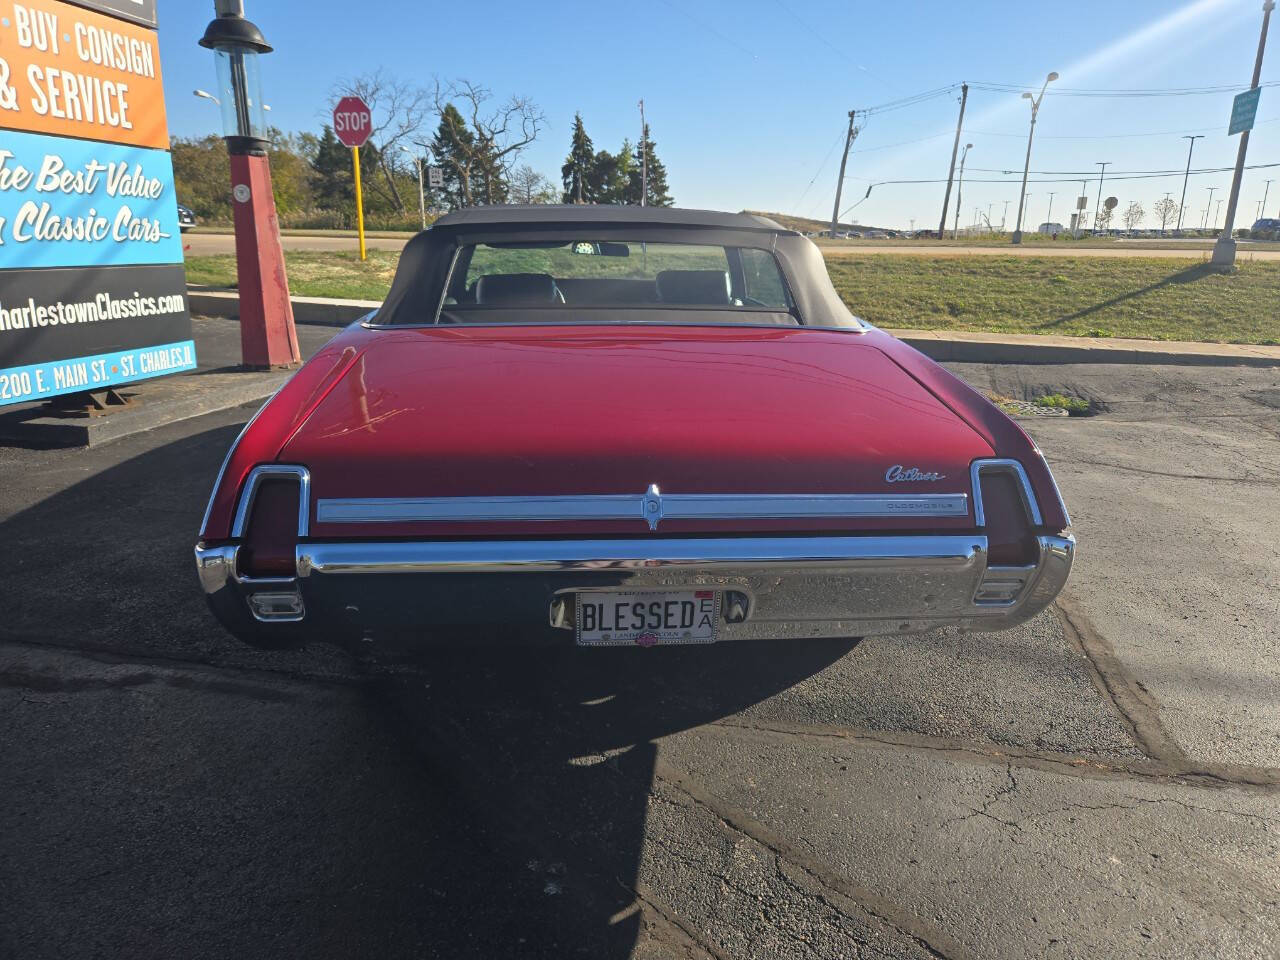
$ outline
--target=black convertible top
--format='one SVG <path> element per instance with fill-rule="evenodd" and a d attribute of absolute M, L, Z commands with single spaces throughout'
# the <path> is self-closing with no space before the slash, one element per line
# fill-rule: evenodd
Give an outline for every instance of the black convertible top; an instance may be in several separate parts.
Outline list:
<path fill-rule="evenodd" d="M 380 309 L 368 322 L 376 325 L 429 324 L 437 321 L 458 249 L 468 244 L 598 240 L 698 243 L 769 250 L 775 257 L 795 303 L 796 321 L 804 325 L 866 328 L 846 308 L 833 287 L 820 251 L 808 238 L 769 219 L 750 214 L 669 208 L 614 205 L 498 205 L 466 208 L 449 213 L 411 239 L 402 252 L 390 290 Z"/>
<path fill-rule="evenodd" d="M 749 214 L 664 207 L 612 205 L 493 205 L 465 208 L 449 213 L 435 221 L 432 229 L 504 226 L 511 228 L 585 225 L 703 227 L 776 233 L 793 233 L 772 220 Z"/>

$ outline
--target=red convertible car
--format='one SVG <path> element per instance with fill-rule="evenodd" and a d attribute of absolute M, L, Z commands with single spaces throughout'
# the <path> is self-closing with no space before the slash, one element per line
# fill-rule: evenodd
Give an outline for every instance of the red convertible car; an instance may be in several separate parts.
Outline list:
<path fill-rule="evenodd" d="M 750 638 L 847 637 L 925 631 L 945 624 L 985 632 L 1017 625 L 1046 608 L 1067 580 L 1075 549 L 1067 513 L 1044 457 L 1022 430 L 973 389 L 916 351 L 850 314 L 833 288 L 818 249 L 805 237 L 760 217 L 686 210 L 607 206 L 478 207 L 448 215 L 407 243 L 386 303 L 327 343 L 250 421 L 227 455 L 205 514 L 195 552 L 199 575 L 214 613 L 237 637 L 270 648 L 325 638 L 348 644 L 511 641 L 643 646 Z"/>

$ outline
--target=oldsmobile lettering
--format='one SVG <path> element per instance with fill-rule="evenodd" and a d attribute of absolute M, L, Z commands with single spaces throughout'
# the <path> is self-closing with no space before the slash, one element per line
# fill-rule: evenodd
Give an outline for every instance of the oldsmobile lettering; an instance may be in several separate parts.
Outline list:
<path fill-rule="evenodd" d="M 926 481 L 932 482 L 944 479 L 946 475 L 935 472 L 923 472 L 914 467 L 906 468 L 901 465 L 893 465 L 886 471 L 885 478 L 887 483 Z"/>

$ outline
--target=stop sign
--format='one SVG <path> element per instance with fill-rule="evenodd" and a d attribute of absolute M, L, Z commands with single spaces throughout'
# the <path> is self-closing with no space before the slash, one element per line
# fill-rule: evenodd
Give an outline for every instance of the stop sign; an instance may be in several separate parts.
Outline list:
<path fill-rule="evenodd" d="M 333 129 L 338 139 L 346 146 L 355 148 L 363 146 L 372 132 L 372 119 L 370 109 L 362 99 L 356 96 L 345 96 L 335 105 L 333 113 Z"/>

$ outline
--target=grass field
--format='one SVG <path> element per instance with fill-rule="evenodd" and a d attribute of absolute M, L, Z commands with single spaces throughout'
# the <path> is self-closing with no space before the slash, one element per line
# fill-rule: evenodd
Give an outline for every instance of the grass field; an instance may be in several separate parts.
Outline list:
<path fill-rule="evenodd" d="M 1244 262 L 1234 274 L 1218 274 L 1196 261 L 1147 258 L 926 257 L 879 255 L 833 259 L 828 267 L 837 291 L 854 312 L 880 326 L 973 331 L 1247 343 L 1280 343 L 1280 262 Z"/>
<path fill-rule="evenodd" d="M 937 257 L 882 255 L 833 257 L 827 266 L 837 290 L 853 312 L 883 327 L 1269 344 L 1280 344 L 1280 262 L 1243 262 L 1233 275 L 1212 273 L 1198 261 L 1146 258 L 957 256 Z M 386 295 L 399 253 L 373 250 L 364 264 L 352 253 L 288 251 L 286 257 L 291 289 L 296 295 L 378 300 Z M 217 286 L 234 286 L 235 264 L 232 256 L 189 257 L 186 263 L 189 282 Z"/>

